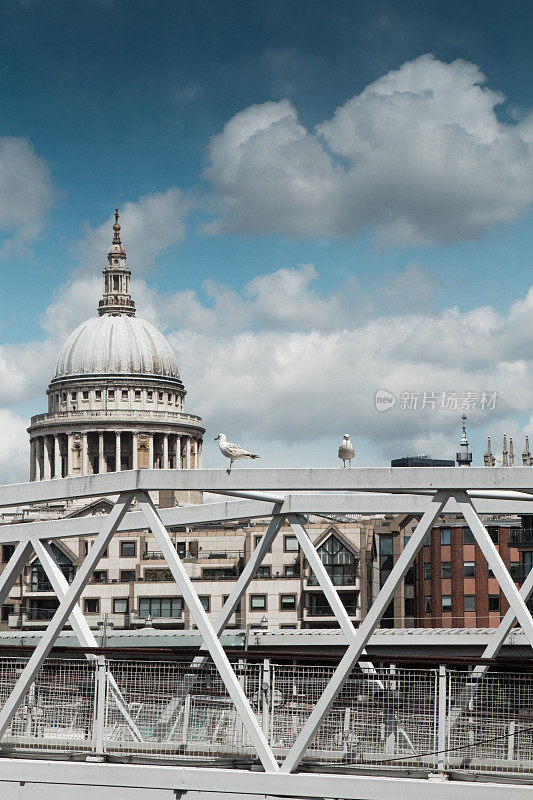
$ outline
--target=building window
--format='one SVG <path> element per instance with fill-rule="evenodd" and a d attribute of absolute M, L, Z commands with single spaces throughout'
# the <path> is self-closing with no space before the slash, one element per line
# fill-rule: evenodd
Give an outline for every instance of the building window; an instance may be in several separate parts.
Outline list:
<path fill-rule="evenodd" d="M 379 551 L 380 549 L 380 555 L 393 555 L 394 548 L 393 544 L 393 540 L 392 536 L 381 536 L 379 541 L 380 541 Z"/>
<path fill-rule="evenodd" d="M 475 563 L 473 562 L 464 562 L 463 570 L 463 574 L 465 578 L 474 578 L 475 576 Z"/>
<path fill-rule="evenodd" d="M 476 599 L 475 595 L 464 595 L 464 611 L 472 612 L 476 610 Z"/>
<path fill-rule="evenodd" d="M 124 540 L 120 542 L 120 557 L 134 557 L 136 554 L 136 540 Z"/>
<path fill-rule="evenodd" d="M 266 610 L 267 606 L 267 600 L 265 594 L 251 594 L 250 597 L 250 610 L 253 611 Z"/>
<path fill-rule="evenodd" d="M 496 595 L 489 595 L 488 600 L 488 610 L 493 611 L 500 612 L 500 594 Z"/>
<path fill-rule="evenodd" d="M 129 607 L 129 602 L 128 598 L 113 598 L 113 613 L 122 614 L 128 613 Z"/>
<path fill-rule="evenodd" d="M 238 577 L 237 566 L 233 567 L 207 568 L 202 569 L 202 578 L 209 580 L 214 580 L 235 579 Z"/>
<path fill-rule="evenodd" d="M 296 609 L 296 594 L 281 594 L 280 596 L 279 607 L 281 611 L 287 611 Z"/>
<path fill-rule="evenodd" d="M 123 582 L 131 582 L 135 581 L 135 570 L 121 570 L 120 573 L 120 581 Z"/>
<path fill-rule="evenodd" d="M 92 577 L 92 582 L 97 583 L 103 583 L 107 582 L 108 574 L 107 570 L 94 570 Z"/>
<path fill-rule="evenodd" d="M 7 544 L 2 546 L 2 561 L 5 563 L 9 561 L 15 550 L 15 544 Z"/>
<path fill-rule="evenodd" d="M 88 400 L 89 396 L 89 392 L 87 391 L 82 391 L 82 399 L 84 400 Z"/>
<path fill-rule="evenodd" d="M 91 614 L 95 614 L 99 613 L 99 607 L 100 603 L 98 598 L 85 598 L 84 601 L 84 613 Z"/>
<path fill-rule="evenodd" d="M 121 395 L 122 399 L 124 400 L 128 400 L 129 394 L 128 390 L 122 390 Z"/>
<path fill-rule="evenodd" d="M 475 539 L 471 529 L 467 528 L 463 528 L 463 543 L 464 545 L 475 544 Z"/>
<path fill-rule="evenodd" d="M 271 576 L 271 566 L 269 565 L 262 565 L 260 566 L 259 566 L 256 573 L 256 577 L 259 578 L 270 578 Z"/>
<path fill-rule="evenodd" d="M 141 391 L 139 390 L 135 390 L 134 396 L 135 398 L 135 400 L 141 400 Z"/>
<path fill-rule="evenodd" d="M 451 543 L 451 532 L 449 528 L 442 528 L 440 532 L 441 544 L 441 546 L 450 545 Z"/>
<path fill-rule="evenodd" d="M 186 556 L 186 542 L 182 541 L 180 541 L 175 543 L 177 553 L 180 558 L 185 558 Z"/>
<path fill-rule="evenodd" d="M 90 548 L 91 548 L 94 543 L 94 541 L 90 541 L 84 540 L 83 544 L 84 546 L 84 555 L 87 556 Z M 104 552 L 101 557 L 102 558 L 107 558 L 108 556 L 108 549 L 107 546 Z"/>
<path fill-rule="evenodd" d="M 102 394 L 101 390 L 95 390 L 95 399 L 97 400 L 101 400 Z"/>
<path fill-rule="evenodd" d="M 441 565 L 441 578 L 443 579 L 447 579 L 451 578 L 452 574 L 451 567 L 451 562 L 442 562 Z"/>
<path fill-rule="evenodd" d="M 52 587 L 42 566 L 37 559 L 33 564 L 31 570 L 31 591 L 52 591 Z M 53 542 L 50 545 L 52 551 L 61 571 L 67 580 L 69 584 L 73 581 L 75 571 L 73 563 L 67 555 Z"/>
<path fill-rule="evenodd" d="M 323 594 L 310 594 L 308 597 L 308 612 L 310 616 L 333 616 L 333 613 L 329 604 L 329 603 Z"/>
<path fill-rule="evenodd" d="M 511 576 L 515 582 L 522 580 L 522 572 L 520 562 L 510 562 L 509 571 Z M 493 572 L 489 566 L 489 577 L 495 577 Z"/>
<path fill-rule="evenodd" d="M 308 611 L 310 616 L 334 616 L 333 612 L 327 600 L 323 594 L 314 593 L 308 595 Z M 341 593 L 339 596 L 347 612 L 351 616 L 355 616 L 357 612 L 358 593 Z"/>
<path fill-rule="evenodd" d="M 210 596 L 199 596 L 199 599 L 201 603 L 203 608 L 206 613 L 210 611 Z"/>
<path fill-rule="evenodd" d="M 150 598 L 139 598 L 139 617 L 145 618 L 149 615 L 153 618 L 158 618 L 162 617 L 169 618 L 181 618 L 183 613 L 183 598 L 179 597 L 167 597 L 161 598 L 154 597 Z"/>
<path fill-rule="evenodd" d="M 350 549 L 346 547 L 338 537 L 333 534 L 326 539 L 326 541 L 316 549 L 325 568 L 334 585 L 354 585 L 358 574 L 358 560 Z M 316 585 L 319 583 L 313 574 L 309 579 L 309 585 Z"/>
<path fill-rule="evenodd" d="M 424 579 L 429 580 L 431 579 L 431 562 L 425 562 L 424 565 Z"/>
<path fill-rule="evenodd" d="M 71 400 L 73 401 L 77 400 L 77 393 L 76 391 L 72 391 L 71 394 Z"/>
<path fill-rule="evenodd" d="M 429 531 L 425 538 L 424 542 L 424 546 L 430 546 L 431 544 L 431 531 Z"/>
<path fill-rule="evenodd" d="M 153 399 L 153 391 L 149 390 L 148 392 L 147 390 L 147 399 L 148 401 L 152 401 Z"/>
<path fill-rule="evenodd" d="M 495 527 L 489 527 L 488 530 L 489 536 L 494 544 L 497 545 L 499 544 L 499 528 Z"/>
<path fill-rule="evenodd" d="M 66 401 L 67 397 L 67 393 L 66 392 L 62 392 L 61 397 L 62 401 Z"/>
<path fill-rule="evenodd" d="M 158 400 L 162 402 L 164 398 L 164 393 L 162 392 L 158 392 Z"/>
<path fill-rule="evenodd" d="M 285 565 L 283 569 L 283 573 L 285 578 L 299 577 L 299 564 L 292 564 L 290 565 Z"/>
<path fill-rule="evenodd" d="M 299 549 L 299 545 L 296 536 L 288 534 L 290 535 L 284 535 L 284 552 L 297 552 Z"/>
<path fill-rule="evenodd" d="M 110 399 L 114 399 L 115 395 L 115 391 L 113 389 L 109 389 L 108 392 L 108 398 Z"/>
<path fill-rule="evenodd" d="M 263 533 L 258 535 L 254 535 L 254 549 L 256 549 L 259 543 L 263 537 Z M 271 553 L 272 551 L 272 547 L 269 547 L 268 552 Z"/>
<path fill-rule="evenodd" d="M 431 613 L 432 609 L 432 601 L 431 596 L 425 596 L 424 601 L 424 609 L 425 613 Z"/>
<path fill-rule="evenodd" d="M 452 608 L 452 600 L 451 596 L 446 595 L 442 595 L 441 600 L 441 606 L 442 612 L 451 612 Z"/>

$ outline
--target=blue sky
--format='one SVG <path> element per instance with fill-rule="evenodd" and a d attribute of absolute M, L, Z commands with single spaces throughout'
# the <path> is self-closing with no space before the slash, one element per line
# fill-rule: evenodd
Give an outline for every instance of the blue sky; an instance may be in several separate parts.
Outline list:
<path fill-rule="evenodd" d="M 1 268 L 0 369 L 4 371 L 0 427 L 9 432 L 0 453 L 12 479 L 24 477 L 27 444 L 21 439 L 28 416 L 44 409 L 44 392 L 62 336 L 93 311 L 113 208 L 123 208 L 124 241 L 136 277 L 139 310 L 163 328 L 175 345 L 189 394 L 189 409 L 203 414 L 211 435 L 223 426 L 229 436 L 262 446 L 266 463 L 335 463 L 336 438 L 348 428 L 359 445 L 360 463 L 386 463 L 392 457 L 422 448 L 453 453 L 459 413 L 403 413 L 396 409 L 385 419 L 371 406 L 375 390 L 498 391 L 503 399 L 493 413 L 472 414 L 472 436 L 479 458 L 485 433 L 524 435 L 530 423 L 530 300 L 532 165 L 531 6 L 523 2 L 201 2 L 94 0 L 70 2 L 11 1 L 0 8 L 0 228 Z M 219 369 L 226 358 L 241 381 Z M 395 329 L 405 346 L 392 353 Z"/>

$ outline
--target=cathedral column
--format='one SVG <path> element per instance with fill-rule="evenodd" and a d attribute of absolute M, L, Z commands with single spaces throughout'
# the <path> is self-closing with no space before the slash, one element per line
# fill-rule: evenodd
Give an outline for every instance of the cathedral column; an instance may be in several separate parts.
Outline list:
<path fill-rule="evenodd" d="M 115 471 L 121 471 L 121 432 L 116 430 L 115 435 Z"/>
<path fill-rule="evenodd" d="M 73 473 L 72 445 L 72 434 L 68 433 L 67 436 L 67 476 L 71 476 Z"/>
<path fill-rule="evenodd" d="M 50 437 L 46 435 L 43 438 L 43 479 L 48 481 L 51 477 L 51 456 Z"/>
<path fill-rule="evenodd" d="M 104 454 L 104 433 L 99 431 L 98 438 L 98 469 L 99 473 L 103 473 L 107 472 L 107 469 Z"/>
<path fill-rule="evenodd" d="M 36 481 L 36 440 L 32 439 L 30 442 L 30 481 Z"/>
<path fill-rule="evenodd" d="M 89 472 L 88 465 L 88 435 L 85 431 L 81 433 L 82 441 L 82 474 L 86 476 Z"/>
<path fill-rule="evenodd" d="M 168 446 L 169 434 L 164 432 L 163 437 L 163 469 L 169 469 L 169 460 L 168 455 L 169 457 Z"/>
<path fill-rule="evenodd" d="M 60 446 L 59 435 L 56 434 L 52 439 L 53 443 L 54 453 L 54 478 L 62 478 L 62 466 Z"/>
<path fill-rule="evenodd" d="M 37 437 L 36 442 L 37 469 L 38 480 L 43 480 L 44 476 L 44 437 Z"/>
<path fill-rule="evenodd" d="M 175 441 L 175 456 L 174 461 L 176 470 L 181 468 L 181 438 L 178 434 Z"/>
<path fill-rule="evenodd" d="M 187 436 L 186 441 L 186 462 L 185 466 L 187 470 L 191 468 L 191 440 L 189 436 Z"/>
<path fill-rule="evenodd" d="M 132 469 L 138 469 L 138 433 L 133 431 L 132 438 Z"/>
<path fill-rule="evenodd" d="M 154 469 L 154 436 L 151 432 L 148 437 L 148 469 Z"/>
<path fill-rule="evenodd" d="M 198 462 L 197 467 L 201 469 L 202 463 L 202 442 L 201 439 L 198 443 Z"/>
<path fill-rule="evenodd" d="M 198 451 L 198 447 L 197 440 L 192 441 L 192 468 L 196 469 L 198 466 L 197 459 Z"/>

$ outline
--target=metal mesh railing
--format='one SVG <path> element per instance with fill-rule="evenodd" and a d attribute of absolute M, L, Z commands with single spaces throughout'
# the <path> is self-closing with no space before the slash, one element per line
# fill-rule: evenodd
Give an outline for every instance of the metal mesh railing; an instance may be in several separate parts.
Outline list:
<path fill-rule="evenodd" d="M 18 749 L 47 750 L 60 752 L 93 749 L 93 725 L 95 709 L 95 662 L 85 660 L 79 661 L 48 659 L 43 666 L 26 694 L 1 742 L 3 747 L 10 745 Z M 0 706 L 6 701 L 26 663 L 24 659 L 0 658 Z"/>
<path fill-rule="evenodd" d="M 464 673 L 452 672 L 448 674 L 448 695 L 450 703 L 447 762 L 451 767 L 472 771 L 506 771 L 533 772 L 533 675 L 516 673 L 488 673 L 477 683 Z"/>
<path fill-rule="evenodd" d="M 466 772 L 533 775 L 533 677 L 530 673 L 490 672 L 476 680 L 466 671 L 390 668 L 368 672 L 355 667 L 304 753 L 304 761 L 319 763 L 324 772 L 336 764 L 344 768 L 382 770 L 447 768 Z M 92 660 L 48 659 L 42 667 L 0 743 L 0 751 L 103 752 L 132 759 L 164 759 L 186 762 L 238 759 L 257 760 L 253 744 L 215 667 L 210 663 L 200 667 L 179 661 L 154 662 L 107 659 L 100 655 Z M 285 758 L 332 675 L 333 667 L 280 665 L 265 663 L 236 662 L 233 667 L 258 723 L 279 762 Z M 0 704 L 6 701 L 26 663 L 23 658 L 0 658 Z"/>

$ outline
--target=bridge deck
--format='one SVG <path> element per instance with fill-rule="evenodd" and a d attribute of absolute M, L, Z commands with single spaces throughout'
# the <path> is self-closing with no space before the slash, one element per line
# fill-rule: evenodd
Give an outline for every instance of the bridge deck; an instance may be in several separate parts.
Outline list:
<path fill-rule="evenodd" d="M 150 761 L 191 765 L 257 761 L 254 747 L 213 664 L 198 666 L 183 662 L 142 662 L 111 660 L 100 657 L 89 660 L 47 658 L 0 743 L 1 756 L 84 758 L 103 755 L 139 763 Z M 435 669 L 390 669 L 369 673 L 355 667 L 307 749 L 303 761 L 327 773 L 340 767 L 344 770 L 400 771 L 450 769 L 465 774 L 533 777 L 533 677 L 532 673 L 488 672 L 473 685 L 470 672 Z M 256 717 L 277 759 L 282 762 L 334 671 L 325 666 L 286 666 L 267 662 L 235 665 L 236 673 Z M 8 695 L 25 664 L 21 658 L 0 658 L 0 700 Z"/>

